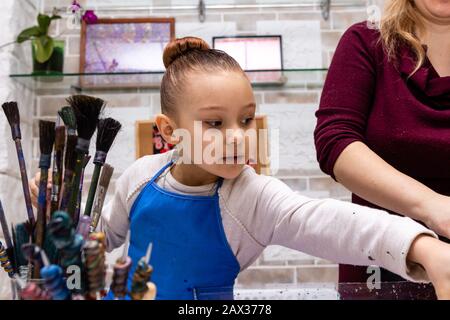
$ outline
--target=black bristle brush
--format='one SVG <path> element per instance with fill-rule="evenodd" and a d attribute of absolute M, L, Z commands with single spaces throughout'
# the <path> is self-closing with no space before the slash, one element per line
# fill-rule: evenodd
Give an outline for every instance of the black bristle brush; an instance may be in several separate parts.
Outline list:
<path fill-rule="evenodd" d="M 76 128 L 77 124 L 75 114 L 73 108 L 69 106 L 64 106 L 58 113 L 65 125 L 67 129 L 67 137 L 65 149 L 64 162 L 64 168 L 63 181 L 61 193 L 59 209 L 66 212 L 72 189 L 71 185 L 75 168 L 76 160 L 76 154 L 75 150 L 77 142 L 78 136 L 77 138 Z"/>
<path fill-rule="evenodd" d="M 47 211 L 47 195 L 48 173 L 51 163 L 51 157 L 55 140 L 55 122 L 40 120 L 39 123 L 39 129 L 40 161 L 39 160 L 40 175 L 38 201 L 38 211 L 35 232 L 35 243 L 40 247 L 42 247 L 45 239 L 46 215 Z"/>
<path fill-rule="evenodd" d="M 92 178 L 88 196 L 86 203 L 84 214 L 90 216 L 94 200 L 98 182 L 101 170 L 106 161 L 107 154 L 112 146 L 114 140 L 121 128 L 121 124 L 117 120 L 110 118 L 106 118 L 99 121 L 97 129 L 96 152 L 93 162 L 95 165 Z"/>
<path fill-rule="evenodd" d="M 60 125 L 60 117 L 58 117 L 57 123 L 55 131 L 55 142 L 53 162 L 52 179 L 51 205 L 51 214 L 59 209 L 59 205 L 61 193 L 62 180 L 63 168 L 63 161 L 65 144 L 66 134 L 66 129 L 64 125 Z"/>
<path fill-rule="evenodd" d="M 11 128 L 12 136 L 15 143 L 18 159 L 25 202 L 29 222 L 31 226 L 34 226 L 35 222 L 30 193 L 25 161 L 21 141 L 20 118 L 17 102 L 5 102 L 2 106 L 3 109 Z"/>
<path fill-rule="evenodd" d="M 99 117 L 104 107 L 105 103 L 102 99 L 84 95 L 75 95 L 68 98 L 67 101 L 74 110 L 77 122 L 78 139 L 76 148 L 77 158 L 74 177 L 72 181 L 72 190 L 67 211 L 70 217 L 73 219 L 75 215 L 81 177 L 84 156 L 89 153 L 89 149 L 90 141 L 97 127 Z"/>

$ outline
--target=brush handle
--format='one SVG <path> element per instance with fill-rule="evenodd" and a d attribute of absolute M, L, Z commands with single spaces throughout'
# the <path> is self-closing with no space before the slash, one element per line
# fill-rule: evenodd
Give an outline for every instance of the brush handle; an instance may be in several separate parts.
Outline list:
<path fill-rule="evenodd" d="M 94 202 L 93 214 L 92 219 L 90 231 L 93 232 L 95 231 L 98 225 L 101 215 L 106 195 L 110 180 L 108 179 L 105 184 L 106 185 L 99 184 L 96 195 L 96 198 Z"/>
<path fill-rule="evenodd" d="M 0 201 L 0 222 L 3 232 L 3 236 L 5 240 L 7 249 L 8 248 L 12 248 L 13 246 L 13 244 L 8 225 L 4 211 L 1 200 Z"/>
<path fill-rule="evenodd" d="M 38 211 L 36 225 L 36 245 L 42 248 L 44 243 L 45 234 L 46 220 L 47 198 L 47 193 L 48 173 L 48 169 L 41 169 L 41 176 L 39 185 L 38 206 Z"/>
<path fill-rule="evenodd" d="M 70 198 L 67 209 L 67 211 L 73 222 L 75 215 L 77 202 L 78 198 L 79 190 L 79 186 L 81 178 L 83 166 L 83 160 L 85 155 L 84 153 L 78 152 L 77 157 L 73 180 L 71 186 L 72 190 Z"/>
<path fill-rule="evenodd" d="M 52 174 L 52 182 L 51 205 L 51 215 L 58 210 L 60 199 L 61 194 L 62 176 L 62 170 L 63 152 L 58 150 L 54 154 L 54 158 Z"/>
<path fill-rule="evenodd" d="M 78 226 L 81 208 L 82 196 L 84 180 L 84 176 L 85 168 L 83 168 L 81 174 L 79 188 L 76 206 L 76 209 L 74 219 L 74 226 Z"/>
<path fill-rule="evenodd" d="M 64 173 L 64 180 L 63 184 L 62 193 L 59 209 L 59 210 L 63 211 L 67 211 L 68 204 L 70 199 L 72 188 L 73 172 L 70 171 L 66 169 Z"/>
<path fill-rule="evenodd" d="M 25 161 L 21 141 L 21 140 L 16 138 L 15 143 L 18 159 L 19 164 L 22 183 L 23 190 L 27 212 L 29 222 L 30 222 L 31 226 L 35 226 L 35 219 L 33 211 L 31 199 L 27 173 Z"/>
<path fill-rule="evenodd" d="M 95 164 L 90 187 L 88 196 L 85 208 L 84 215 L 90 216 L 91 214 L 92 209 L 96 192 L 102 165 L 96 164 Z"/>
<path fill-rule="evenodd" d="M 3 208 L 1 200 L 0 202 L 0 222 L 3 232 L 3 236 L 5 240 L 6 244 L 6 251 L 10 260 L 11 263 L 14 269 L 14 271 L 17 271 L 15 262 L 14 249 L 13 243 L 10 232 L 7 222 L 5 214 Z"/>
<path fill-rule="evenodd" d="M 76 211 L 74 219 L 74 226 L 78 226 L 80 215 L 81 210 L 82 194 L 83 190 L 84 180 L 85 169 L 91 157 L 89 155 L 85 155 L 83 161 L 83 166 L 80 181 L 78 198 L 77 199 Z"/>

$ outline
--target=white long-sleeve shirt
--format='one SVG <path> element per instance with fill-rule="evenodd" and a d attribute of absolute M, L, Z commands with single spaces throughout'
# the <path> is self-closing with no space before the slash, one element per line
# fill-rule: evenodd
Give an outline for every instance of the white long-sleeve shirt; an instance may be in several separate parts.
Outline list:
<path fill-rule="evenodd" d="M 227 239 L 242 271 L 254 262 L 267 245 L 280 245 L 339 263 L 358 265 L 377 265 L 396 273 L 408 280 L 422 282 L 429 281 L 425 271 L 421 266 L 407 262 L 406 257 L 413 241 L 419 234 L 426 234 L 437 237 L 435 233 L 409 218 L 392 215 L 384 211 L 332 199 L 312 199 L 299 194 L 274 177 L 258 175 L 250 166 L 246 166 L 236 179 L 225 179 L 219 191 L 219 202 L 222 221 Z M 112 199 L 104 207 L 99 227 L 106 234 L 108 251 L 121 246 L 125 240 L 129 225 L 129 216 L 131 208 L 138 195 L 159 169 L 172 159 L 173 151 L 163 154 L 146 156 L 138 160 L 126 170 L 116 182 L 116 189 Z M 157 180 L 158 185 L 173 192 L 195 195 L 204 195 L 214 191 L 214 184 L 196 187 L 184 185 L 175 180 L 168 171 Z"/>

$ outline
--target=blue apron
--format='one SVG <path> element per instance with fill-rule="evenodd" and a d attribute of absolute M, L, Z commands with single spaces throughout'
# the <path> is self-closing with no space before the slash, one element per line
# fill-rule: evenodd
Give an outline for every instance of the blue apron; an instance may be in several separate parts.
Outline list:
<path fill-rule="evenodd" d="M 131 289 L 131 280 L 138 261 L 145 255 L 149 242 L 153 243 L 151 263 L 154 269 L 151 280 L 157 287 L 156 299 L 175 300 L 233 300 L 233 290 L 234 282 L 240 270 L 240 266 L 229 245 L 224 231 L 220 212 L 218 191 L 222 184 L 223 179 L 219 179 L 214 196 L 191 196 L 170 192 L 159 187 L 155 181 L 174 161 L 171 161 L 158 171 L 140 193 L 133 205 L 130 214 L 130 245 L 128 253 L 133 262 L 128 281 L 128 288 Z"/>

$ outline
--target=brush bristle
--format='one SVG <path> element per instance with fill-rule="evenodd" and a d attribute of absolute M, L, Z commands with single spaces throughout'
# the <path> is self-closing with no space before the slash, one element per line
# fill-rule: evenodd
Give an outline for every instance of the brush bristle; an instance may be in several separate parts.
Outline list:
<path fill-rule="evenodd" d="M 41 154 L 48 155 L 52 153 L 53 147 L 55 140 L 55 122 L 49 121 L 40 120 L 39 124 L 40 150 Z"/>
<path fill-rule="evenodd" d="M 105 103 L 102 99 L 94 97 L 83 95 L 75 95 L 68 98 L 67 101 L 73 109 L 76 118 L 77 128 L 79 138 L 86 140 L 90 140 L 92 137 L 96 129 L 99 117 L 104 107 Z"/>
<path fill-rule="evenodd" d="M 101 119 L 98 124 L 97 136 L 96 143 L 96 147 L 97 151 L 102 151 L 108 153 L 116 136 L 121 128 L 121 123 L 116 120 L 112 118 L 107 118 L 105 119 Z"/>
<path fill-rule="evenodd" d="M 2 107 L 6 116 L 10 126 L 19 125 L 20 123 L 20 116 L 18 107 L 17 102 L 11 101 L 12 102 L 7 102 L 3 103 Z"/>
<path fill-rule="evenodd" d="M 65 127 L 63 126 L 57 126 L 55 130 L 55 150 L 58 151 L 62 151 L 64 150 L 65 140 L 66 135 L 65 134 Z"/>
<path fill-rule="evenodd" d="M 103 167 L 102 170 L 100 177 L 99 184 L 100 185 L 106 187 L 109 183 L 114 171 L 114 167 L 106 163 Z"/>
<path fill-rule="evenodd" d="M 65 126 L 69 128 L 69 129 L 76 130 L 77 126 L 77 124 L 75 114 L 73 108 L 69 106 L 66 106 L 59 110 L 58 113 L 65 125 Z"/>
<path fill-rule="evenodd" d="M 77 136 L 75 135 L 69 135 L 67 136 L 66 149 L 64 162 L 65 166 L 64 164 L 65 169 L 69 171 L 73 171 L 75 169 L 76 161 L 76 156 L 77 158 L 76 152 Z"/>

